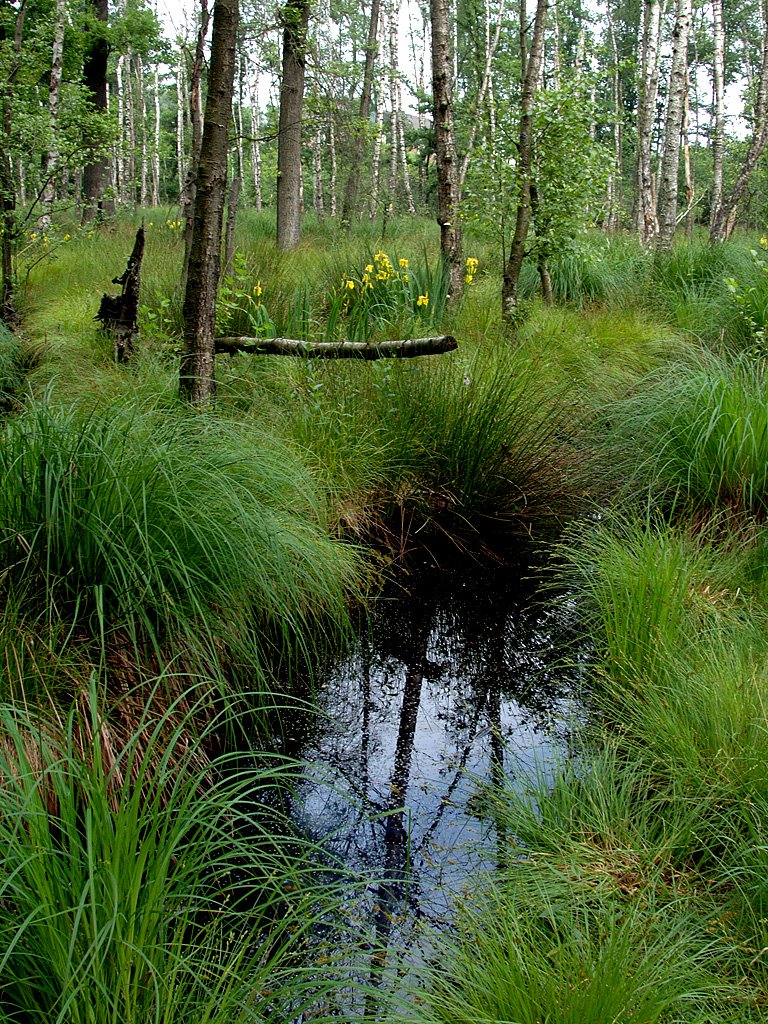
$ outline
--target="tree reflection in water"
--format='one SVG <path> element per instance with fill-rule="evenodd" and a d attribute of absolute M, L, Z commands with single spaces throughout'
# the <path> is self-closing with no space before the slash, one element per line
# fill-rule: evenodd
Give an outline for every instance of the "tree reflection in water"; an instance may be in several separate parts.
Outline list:
<path fill-rule="evenodd" d="M 447 917 L 452 896 L 472 873 L 505 861 L 506 836 L 494 835 L 493 817 L 478 814 L 478 789 L 558 761 L 567 751 L 570 724 L 578 713 L 577 686 L 579 663 L 573 647 L 573 617 L 563 603 L 545 605 L 528 570 L 423 575 L 410 578 L 409 593 L 388 594 L 377 602 L 353 650 L 329 672 L 321 691 L 319 715 L 309 724 L 300 756 L 310 764 L 307 779 L 295 797 L 295 817 L 316 838 L 326 837 L 328 852 L 373 880 L 371 914 L 382 949 L 393 934 L 423 915 L 437 922 Z"/>

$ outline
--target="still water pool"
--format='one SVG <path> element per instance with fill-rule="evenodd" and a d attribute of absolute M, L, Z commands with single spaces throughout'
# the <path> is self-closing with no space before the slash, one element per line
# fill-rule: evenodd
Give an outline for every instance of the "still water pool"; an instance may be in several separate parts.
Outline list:
<path fill-rule="evenodd" d="M 533 570 L 525 566 L 487 571 L 417 572 L 376 601 L 351 649 L 331 667 L 321 684 L 318 712 L 295 729 L 299 756 L 308 764 L 306 778 L 294 796 L 293 815 L 300 828 L 322 842 L 331 857 L 374 882 L 370 887 L 372 912 L 380 939 L 387 939 L 394 922 L 427 920 L 438 924 L 448 918 L 453 897 L 474 873 L 495 866 L 505 839 L 495 834 L 492 817 L 482 813 L 484 790 L 505 778 L 515 781 L 536 770 L 549 770 L 568 753 L 572 728 L 579 715 L 578 689 L 585 653 L 574 646 L 575 613 L 567 601 L 542 594 Z"/>

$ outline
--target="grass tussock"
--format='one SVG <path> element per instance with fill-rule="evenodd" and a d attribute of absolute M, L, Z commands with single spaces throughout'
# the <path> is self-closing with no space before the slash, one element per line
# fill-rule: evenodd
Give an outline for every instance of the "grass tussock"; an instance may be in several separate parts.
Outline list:
<path fill-rule="evenodd" d="M 611 424 L 606 456 L 632 483 L 666 503 L 676 502 L 711 511 L 743 512 L 763 517 L 768 499 L 768 382 L 764 363 L 747 358 L 725 359 L 710 357 L 701 361 L 678 362 L 645 380 L 635 393 L 610 408 Z"/>
<path fill-rule="evenodd" d="M 137 643 L 148 642 L 158 651 L 174 652 L 191 671 L 214 672 L 230 669 L 263 676 L 289 651 L 322 635 L 307 626 L 326 622 L 332 631 L 344 624 L 348 594 L 360 586 L 360 563 L 353 549 L 327 536 L 323 502 L 300 459 L 284 445 L 255 430 L 244 431 L 229 421 L 128 406 L 104 413 L 59 406 L 50 400 L 29 404 L 24 413 L 6 424 L 1 448 L 0 531 L 4 584 L 27 619 L 51 622 L 60 619 L 96 638 L 122 630 Z"/>
<path fill-rule="evenodd" d="M 106 749 L 98 691 L 91 686 L 89 707 L 72 713 L 57 737 L 38 742 L 34 758 L 29 755 L 29 734 L 41 735 L 39 721 L 5 704 L 0 709 L 4 741 L 0 753 L 0 836 L 2 841 L 0 999 L 4 1019 L 46 1023 L 84 1022 L 241 1021 L 307 1014 L 321 1021 L 337 1012 L 336 997 L 348 982 L 353 940 L 335 935 L 332 922 L 342 891 L 321 885 L 315 851 L 294 836 L 276 808 L 274 788 L 290 784 L 293 766 L 272 761 L 244 766 L 232 756 L 206 762 L 185 721 L 153 720 L 148 713 L 138 722 L 133 739 L 116 755 Z M 312 936 L 321 921 L 324 938 Z M 86 751 L 81 746 L 84 734 L 91 736 Z M 350 881 L 342 894 L 349 900 Z"/>

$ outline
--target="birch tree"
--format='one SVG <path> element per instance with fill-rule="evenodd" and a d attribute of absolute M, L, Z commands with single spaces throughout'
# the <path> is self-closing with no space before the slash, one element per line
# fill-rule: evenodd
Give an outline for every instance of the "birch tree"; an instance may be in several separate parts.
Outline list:
<path fill-rule="evenodd" d="M 672 44 L 672 53 L 664 134 L 664 146 L 662 159 L 658 243 L 659 249 L 669 249 L 672 244 L 676 227 L 680 149 L 687 81 L 687 60 L 688 36 L 691 19 L 691 0 L 677 0 Z"/>
<path fill-rule="evenodd" d="M 768 126 L 766 116 L 768 104 L 768 0 L 761 0 L 760 5 L 761 29 L 761 55 L 760 66 L 755 87 L 756 92 L 752 116 L 752 133 L 746 154 L 733 186 L 727 197 L 721 204 L 713 217 L 710 229 L 710 241 L 720 242 L 726 239 L 733 228 L 738 207 L 746 192 L 753 173 L 765 149 L 768 138 Z"/>
<path fill-rule="evenodd" d="M 661 20 L 661 0 L 645 0 L 643 8 L 643 21 L 640 66 L 640 78 L 638 86 L 637 137 L 637 191 L 635 211 L 635 226 L 641 242 L 646 244 L 657 235 L 658 229 L 652 160 L 652 143 L 656 114 L 659 74 L 659 51 Z"/>
<path fill-rule="evenodd" d="M 724 104 L 725 82 L 725 34 L 723 16 L 723 0 L 712 0 L 713 26 L 713 65 L 712 69 L 714 101 L 714 127 L 712 139 L 712 175 L 710 228 L 716 223 L 722 202 L 723 190 L 723 172 L 725 145 L 725 113 Z"/>
<path fill-rule="evenodd" d="M 440 226 L 441 250 L 450 278 L 450 297 L 456 301 L 463 293 L 464 271 L 462 260 L 462 237 L 459 205 L 460 201 L 459 170 L 456 147 L 451 79 L 452 75 L 451 30 L 448 0 L 430 0 L 433 108 L 438 185 L 437 208 L 437 219 Z"/>

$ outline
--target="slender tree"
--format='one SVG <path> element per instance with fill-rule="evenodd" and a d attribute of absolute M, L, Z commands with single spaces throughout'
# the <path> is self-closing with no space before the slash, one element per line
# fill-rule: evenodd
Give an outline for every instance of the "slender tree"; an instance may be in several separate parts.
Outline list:
<path fill-rule="evenodd" d="M 352 152 L 350 160 L 350 171 L 346 182 L 342 207 L 342 223 L 348 227 L 356 213 L 360 167 L 364 154 L 366 137 L 365 133 L 369 119 L 375 62 L 378 51 L 378 30 L 380 18 L 381 0 L 372 0 L 365 51 L 365 57 L 362 88 L 358 112 L 359 122 L 354 135 Z"/>
<path fill-rule="evenodd" d="M 669 249 L 673 241 L 676 224 L 679 184 L 678 180 L 681 137 L 686 96 L 688 35 L 691 21 L 691 0 L 677 0 L 672 44 L 672 57 L 668 88 L 667 107 L 664 134 L 664 146 L 661 169 L 661 190 L 659 208 L 658 248 Z"/>
<path fill-rule="evenodd" d="M 460 212 L 460 171 L 457 157 L 451 80 L 452 76 L 451 31 L 448 0 L 430 0 L 433 108 L 438 186 L 437 217 L 441 234 L 441 250 L 450 278 L 450 295 L 455 301 L 462 295 L 464 283 L 464 270 L 462 260 L 462 238 Z"/>
<path fill-rule="evenodd" d="M 710 240 L 715 243 L 725 240 L 732 230 L 735 220 L 738 206 L 746 193 L 749 182 L 768 141 L 768 0 L 761 0 L 761 61 L 756 87 L 756 97 L 754 105 L 752 121 L 752 136 L 743 162 L 729 195 L 722 203 L 713 217 L 710 229 Z"/>
<path fill-rule="evenodd" d="M 282 74 L 278 131 L 278 157 L 276 201 L 277 209 L 277 246 L 282 250 L 289 250 L 299 245 L 301 234 L 302 165 L 301 160 L 302 130 L 307 36 L 309 20 L 309 0 L 289 0 L 282 9 L 283 41 Z"/>
<path fill-rule="evenodd" d="M 227 135 L 231 116 L 239 16 L 238 0 L 215 0 L 207 98 L 199 163 L 190 260 L 184 304 L 184 324 L 185 350 L 180 367 L 180 395 L 195 405 L 206 406 L 212 402 L 215 394 L 215 356 L 214 343 L 216 299 L 220 268 L 223 214 L 226 192 L 228 144 Z"/>
<path fill-rule="evenodd" d="M 652 146 L 658 89 L 661 18 L 661 0 L 645 0 L 643 8 L 643 26 L 641 47 L 640 76 L 638 91 L 637 134 L 637 163 L 636 167 L 637 189 L 635 212 L 635 224 L 641 243 L 646 244 L 657 235 L 658 229 L 652 160 Z"/>
<path fill-rule="evenodd" d="M 520 61 L 525 69 L 522 87 L 521 108 L 518 142 L 518 156 L 517 169 L 518 195 L 515 228 L 505 269 L 502 286 L 502 317 L 508 322 L 516 319 L 518 311 L 518 282 L 525 254 L 525 246 L 531 219 L 531 186 L 533 143 L 533 117 L 536 94 L 544 48 L 544 40 L 548 6 L 548 0 L 537 0 L 530 52 Z M 521 30 L 521 40 L 524 52 L 525 36 Z"/>
<path fill-rule="evenodd" d="M 723 15 L 723 0 L 712 0 L 713 20 L 713 66 L 712 70 L 714 99 L 714 130 L 712 138 L 712 178 L 710 226 L 714 225 L 718 217 L 723 195 L 723 174 L 725 143 L 725 113 L 724 104 L 725 82 L 725 35 Z"/>
<path fill-rule="evenodd" d="M 93 111 L 104 117 L 108 111 L 108 96 L 107 73 L 110 48 L 106 30 L 109 11 L 109 0 L 90 0 L 94 20 L 88 35 L 88 43 L 83 69 L 83 80 Z M 104 197 L 109 171 L 109 162 L 105 153 L 103 137 L 97 132 L 90 133 L 86 141 L 89 149 L 88 160 L 83 172 L 83 222 L 88 222 L 113 209 L 112 201 L 105 203 Z"/>

